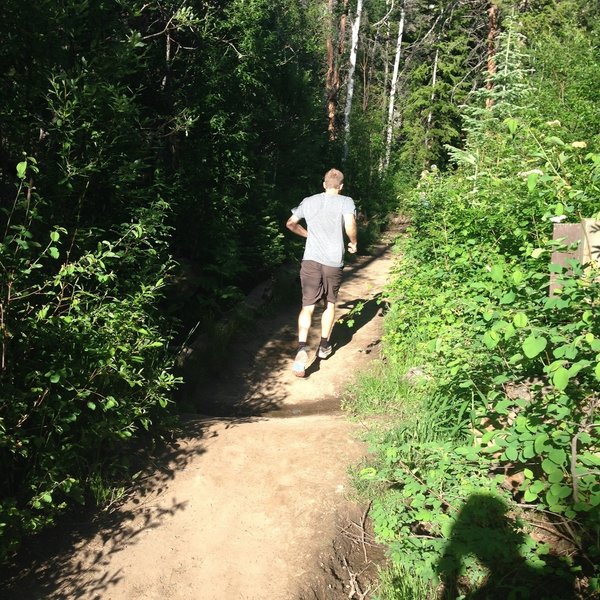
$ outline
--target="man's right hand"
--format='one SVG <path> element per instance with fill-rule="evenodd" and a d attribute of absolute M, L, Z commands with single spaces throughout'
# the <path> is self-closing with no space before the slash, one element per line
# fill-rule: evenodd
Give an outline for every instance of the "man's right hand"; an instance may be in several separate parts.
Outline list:
<path fill-rule="evenodd" d="M 352 254 L 356 253 L 357 251 L 357 243 L 349 242 L 348 245 L 348 251 Z"/>

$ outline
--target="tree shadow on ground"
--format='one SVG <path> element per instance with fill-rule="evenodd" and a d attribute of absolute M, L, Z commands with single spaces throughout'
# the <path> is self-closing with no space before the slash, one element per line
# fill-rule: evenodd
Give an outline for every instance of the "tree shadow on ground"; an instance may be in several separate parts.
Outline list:
<path fill-rule="evenodd" d="M 387 309 L 388 303 L 382 299 L 382 294 L 381 292 L 369 299 L 360 298 L 343 303 L 338 305 L 337 309 L 348 310 L 341 318 L 337 320 L 332 331 L 331 342 L 335 353 L 351 342 L 355 334 L 363 327 L 377 316 L 382 317 Z M 306 370 L 306 377 L 308 378 L 318 372 L 320 368 L 321 359 L 317 358 L 312 363 Z M 365 351 L 368 355 L 380 342 L 379 339 L 371 343 Z"/>
<path fill-rule="evenodd" d="M 361 298 L 338 305 L 342 309 L 349 309 L 349 312 L 339 319 L 333 330 L 331 340 L 335 350 L 338 350 L 351 342 L 355 334 L 365 325 L 377 316 L 383 316 L 388 306 L 388 302 L 382 299 L 382 294 L 381 292 L 369 299 Z"/>
<path fill-rule="evenodd" d="M 443 585 L 440 597 L 446 600 L 461 598 L 472 600 L 567 600 L 576 598 L 574 590 L 574 579 L 565 566 L 557 557 L 545 556 L 546 565 L 535 568 L 527 564 L 521 552 L 526 536 L 512 517 L 507 514 L 508 508 L 500 499 L 491 495 L 473 494 L 464 504 L 452 528 L 448 544 L 437 566 L 437 570 Z M 481 585 L 473 587 L 464 575 L 465 565 L 475 560 L 488 572 Z"/>
<path fill-rule="evenodd" d="M 255 320 L 249 329 L 237 335 L 231 345 L 229 356 L 222 362 L 218 371 L 207 381 L 200 381 L 189 393 L 189 403 L 196 410 L 208 415 L 220 417 L 257 417 L 275 414 L 281 411 L 289 392 L 290 382 L 280 375 L 290 369 L 297 341 L 296 327 L 300 305 L 300 289 L 298 284 L 296 304 Z M 336 323 L 332 337 L 333 349 L 338 350 L 349 343 L 357 331 L 374 318 L 382 306 L 380 293 L 372 298 L 361 298 L 337 305 L 341 311 L 355 308 L 363 302 L 362 310 L 352 311 L 354 321 L 350 327 L 346 316 L 341 317 L 342 323 Z M 364 269 L 390 250 L 390 244 L 382 244 L 373 249 L 369 255 L 356 257 L 343 274 L 342 289 L 355 279 L 365 277 Z M 305 380 L 315 375 L 320 370 L 320 360 L 316 359 L 307 368 Z M 318 328 L 322 307 L 318 305 L 313 318 L 312 335 Z"/>
<path fill-rule="evenodd" d="M 166 521 L 187 508 L 188 501 L 172 498 L 166 501 L 160 499 L 178 473 L 205 450 L 200 440 L 206 441 L 217 434 L 209 429 L 210 422 L 204 419 L 188 419 L 177 433 L 176 439 L 156 447 L 152 453 L 140 451 L 133 461 L 139 463 L 139 474 L 126 493 L 127 502 L 104 511 L 93 509 L 73 511 L 59 519 L 56 525 L 25 541 L 14 561 L 0 568 L 0 597 L 13 600 L 70 600 L 75 599 L 100 600 L 110 595 L 110 589 L 120 581 L 124 574 L 117 570 L 111 570 L 111 557 L 136 543 L 141 535 L 160 526 Z M 76 563 L 72 558 L 76 554 L 79 558 Z"/>

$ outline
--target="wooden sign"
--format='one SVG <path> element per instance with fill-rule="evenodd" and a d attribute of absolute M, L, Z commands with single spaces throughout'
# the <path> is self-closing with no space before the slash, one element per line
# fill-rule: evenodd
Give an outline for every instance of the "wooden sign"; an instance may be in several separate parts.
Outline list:
<path fill-rule="evenodd" d="M 568 251 L 557 251 L 552 253 L 551 263 L 562 266 L 566 272 L 570 271 L 569 259 L 574 259 L 583 265 L 588 264 L 588 265 L 595 264 L 596 267 L 600 268 L 600 220 L 590 219 L 584 219 L 579 223 L 554 223 L 553 239 L 562 241 L 567 245 L 578 243 L 576 249 Z M 551 273 L 550 290 L 552 296 L 557 287 L 555 273 Z"/>

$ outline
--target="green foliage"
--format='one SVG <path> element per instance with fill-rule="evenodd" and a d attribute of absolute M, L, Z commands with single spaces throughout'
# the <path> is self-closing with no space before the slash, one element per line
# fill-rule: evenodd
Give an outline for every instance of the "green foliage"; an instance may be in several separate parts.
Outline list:
<path fill-rule="evenodd" d="M 0 53 L 4 77 L 0 83 L 2 135 L 0 141 L 0 239 L 0 460 L 4 485 L 0 499 L 0 556 L 17 542 L 22 533 L 39 529 L 59 512 L 87 497 L 102 503 L 113 498 L 111 475 L 123 476 L 119 456 L 141 433 L 161 431 L 176 378 L 171 373 L 173 337 L 180 339 L 199 321 L 206 330 L 243 296 L 244 291 L 266 276 L 292 252 L 281 231 L 290 208 L 316 188 L 327 165 L 322 164 L 321 51 L 320 25 L 313 17 L 318 3 L 249 1 L 205 2 L 42 2 L 28 8 L 9 0 L 2 10 L 8 38 Z M 195 268 L 197 286 L 181 301 L 180 269 L 170 255 Z"/>
<path fill-rule="evenodd" d="M 13 547 L 23 533 L 32 532 L 51 522 L 55 514 L 80 501 L 101 482 L 101 474 L 116 470 L 115 457 L 122 445 L 139 431 L 148 430 L 169 403 L 169 394 L 177 381 L 169 372 L 159 318 L 153 307 L 160 295 L 166 268 L 155 263 L 152 275 L 148 257 L 160 257 L 162 225 L 166 204 L 158 200 L 137 222 L 123 224 L 107 238 L 82 253 L 82 243 L 78 243 L 78 257 L 74 251 L 78 233 L 56 225 L 42 238 L 42 216 L 46 203 L 26 180 L 37 175 L 41 167 L 30 157 L 17 165 L 19 186 L 11 211 L 7 214 L 5 235 L 0 244 L 0 263 L 3 275 L 0 284 L 0 321 L 1 343 L 0 462 L 4 485 L 0 506 L 0 555 Z"/>
<path fill-rule="evenodd" d="M 433 597 L 435 592 L 432 585 L 418 576 L 409 568 L 399 563 L 393 563 L 389 568 L 380 573 L 380 586 L 375 597 L 378 600 L 428 600 Z"/>
<path fill-rule="evenodd" d="M 409 357 L 431 378 L 429 385 L 414 390 L 421 402 L 412 418 L 376 440 L 377 460 L 360 474 L 377 496 L 372 513 L 377 536 L 389 544 L 394 564 L 403 564 L 420 577 L 439 582 L 449 597 L 488 589 L 499 597 L 525 592 L 527 576 L 534 583 L 554 572 L 553 587 L 544 597 L 558 597 L 578 569 L 588 576 L 591 592 L 600 549 L 597 544 L 599 503 L 597 414 L 600 353 L 600 282 L 597 268 L 570 260 L 567 270 L 550 263 L 551 252 L 568 250 L 563 244 L 552 240 L 552 220 L 559 216 L 573 222 L 595 215 L 598 209 L 598 156 L 594 138 L 569 134 L 579 115 L 563 106 L 561 124 L 538 120 L 535 89 L 526 86 L 523 39 L 511 28 L 504 33 L 498 55 L 498 76 L 492 91 L 481 92 L 495 102 L 490 110 L 470 110 L 465 148 L 448 148 L 456 172 L 443 176 L 436 168 L 425 172 L 413 193 L 402 204 L 412 217 L 411 235 L 401 246 L 403 257 L 389 292 L 391 305 L 385 338 L 389 369 L 401 369 L 388 378 L 401 380 Z M 548 556 L 548 547 L 530 538 L 532 510 L 543 511 L 551 523 L 566 524 L 577 559 L 564 556 L 558 562 Z M 483 504 L 498 510 L 498 535 L 482 538 L 481 517 Z M 510 568 L 515 578 L 499 581 L 491 555 L 508 564 L 525 560 L 526 572 Z M 395 399 L 382 388 L 380 405 Z M 576 131 L 597 131 L 597 120 Z M 532 85 L 546 85 L 541 76 Z"/>

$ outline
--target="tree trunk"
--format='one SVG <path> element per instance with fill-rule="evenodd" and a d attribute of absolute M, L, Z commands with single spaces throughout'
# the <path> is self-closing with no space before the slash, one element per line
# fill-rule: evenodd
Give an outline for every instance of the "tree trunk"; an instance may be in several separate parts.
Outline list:
<path fill-rule="evenodd" d="M 439 49 L 436 49 L 433 68 L 432 85 L 432 89 L 430 99 L 430 108 L 427 119 L 426 133 L 425 140 L 425 144 L 426 148 L 430 149 L 430 139 L 429 132 L 431 127 L 433 110 L 433 104 L 435 97 L 435 87 L 437 79 L 437 73 L 439 53 Z"/>
<path fill-rule="evenodd" d="M 363 5 L 363 0 L 358 0 L 356 16 L 352 25 L 352 30 L 350 56 L 350 63 L 348 75 L 348 84 L 345 109 L 344 112 L 344 137 L 343 160 L 346 160 L 348 153 L 348 143 L 350 131 L 350 116 L 351 112 L 354 88 L 354 78 L 357 56 L 358 44 Z"/>
<path fill-rule="evenodd" d="M 383 88 L 384 92 L 386 91 L 388 86 L 389 72 L 389 49 L 390 27 L 391 20 L 385 20 L 385 41 L 383 63 L 384 61 L 384 79 Z M 387 97 L 384 96 L 383 107 L 383 113 L 382 118 L 385 118 L 386 110 L 387 106 L 386 103 Z M 386 9 L 389 5 L 389 1 L 391 0 L 386 0 Z M 384 128 L 384 134 L 385 132 L 385 126 Z"/>
<path fill-rule="evenodd" d="M 337 71 L 334 50 L 334 21 L 333 14 L 336 2 L 333 0 L 328 0 L 328 8 L 330 15 L 330 27 L 326 42 L 327 63 L 326 82 L 327 107 L 328 119 L 328 131 L 330 140 L 335 140 L 335 117 L 337 105 L 336 96 L 337 98 L 336 79 Z"/>
<path fill-rule="evenodd" d="M 404 5 L 401 10 L 401 14 L 399 24 L 394 66 L 393 70 L 388 109 L 388 119 L 384 168 L 388 168 L 390 159 L 392 139 L 395 104 L 395 99 L 401 52 L 401 47 L 404 28 L 405 14 Z"/>
<path fill-rule="evenodd" d="M 330 16 L 330 30 L 326 41 L 327 63 L 326 86 L 329 140 L 334 142 L 337 138 L 337 128 L 336 121 L 338 98 L 338 94 L 340 86 L 339 67 L 339 60 L 345 50 L 345 41 L 348 4 L 349 0 L 343 0 L 344 9 L 340 17 L 339 30 L 336 26 L 334 15 L 337 0 L 328 0 L 328 8 Z M 335 46 L 335 37 L 336 32 L 338 41 L 337 54 L 334 48 Z"/>
<path fill-rule="evenodd" d="M 488 11 L 489 21 L 489 27 L 487 41 L 487 75 L 486 88 L 490 93 L 494 85 L 493 81 L 497 68 L 495 57 L 496 53 L 496 40 L 498 33 L 497 22 L 498 8 L 496 4 L 492 2 Z M 486 99 L 486 108 L 490 109 L 495 102 L 491 96 Z"/>

